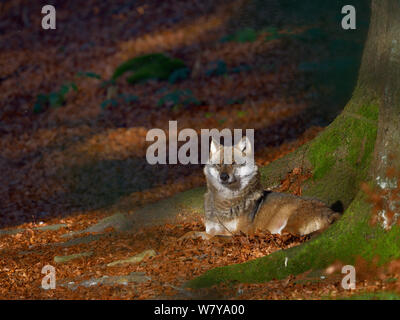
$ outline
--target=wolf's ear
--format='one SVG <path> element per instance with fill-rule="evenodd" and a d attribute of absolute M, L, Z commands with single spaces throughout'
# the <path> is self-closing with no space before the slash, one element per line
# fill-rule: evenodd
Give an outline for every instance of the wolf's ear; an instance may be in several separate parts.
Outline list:
<path fill-rule="evenodd" d="M 252 148 L 250 140 L 246 137 L 248 136 L 244 136 L 244 138 L 243 136 L 237 145 L 236 144 L 237 149 L 238 149 L 242 152 L 246 152 L 247 156 L 248 155 L 252 153 Z"/>
<path fill-rule="evenodd" d="M 220 145 L 217 141 L 212 138 L 211 140 L 210 149 L 210 155 L 214 154 L 219 149 Z"/>

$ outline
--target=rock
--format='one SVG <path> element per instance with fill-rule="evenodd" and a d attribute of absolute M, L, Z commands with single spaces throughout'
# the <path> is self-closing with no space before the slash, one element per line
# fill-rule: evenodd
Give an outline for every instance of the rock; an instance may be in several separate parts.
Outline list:
<path fill-rule="evenodd" d="M 51 231 L 56 231 L 60 229 L 60 228 L 67 227 L 67 224 L 56 224 L 54 225 L 49 225 L 36 227 L 32 228 L 32 230 Z M 3 235 L 12 235 L 25 232 L 25 231 L 29 229 L 12 229 L 8 230 L 0 230 L 0 236 Z"/>
<path fill-rule="evenodd" d="M 0 236 L 5 235 L 11 235 L 19 233 L 22 233 L 26 230 L 24 229 L 11 229 L 9 230 L 0 230 Z"/>
<path fill-rule="evenodd" d="M 118 231 L 122 231 L 129 230 L 130 228 L 130 222 L 126 215 L 121 213 L 118 213 L 111 216 L 107 217 L 103 219 L 98 223 L 86 229 L 86 232 L 91 232 L 96 233 L 101 232 L 110 227 L 112 227 L 116 230 Z"/>
<path fill-rule="evenodd" d="M 60 229 L 69 226 L 66 224 L 54 224 L 56 225 L 51 225 L 43 226 L 32 228 L 34 230 L 51 231 L 56 231 Z"/>
<path fill-rule="evenodd" d="M 130 229 L 131 227 L 130 221 L 125 214 L 119 213 L 112 215 L 101 220 L 97 223 L 83 230 L 79 231 L 72 232 L 61 236 L 64 237 L 70 237 L 84 233 L 99 233 L 110 227 L 114 228 L 117 231 L 126 231 Z"/>
<path fill-rule="evenodd" d="M 175 223 L 180 214 L 184 214 L 186 218 L 193 218 L 203 214 L 204 210 L 203 201 L 204 203 L 204 194 L 207 188 L 199 187 L 179 193 L 169 198 L 158 201 L 137 209 L 131 214 L 117 213 L 103 219 L 86 229 L 79 231 L 71 232 L 61 236 L 65 238 L 85 233 L 100 233 L 110 227 L 114 228 L 117 232 L 122 232 L 126 231 L 133 232 L 141 228 L 149 226 L 162 225 L 168 223 Z"/>
<path fill-rule="evenodd" d="M 144 258 L 148 257 L 152 257 L 156 255 L 156 253 L 154 250 L 150 249 L 151 250 L 146 250 L 138 254 L 133 256 L 126 259 L 118 260 L 110 263 L 106 265 L 109 267 L 110 267 L 122 264 L 129 263 L 133 264 L 141 262 Z"/>
<path fill-rule="evenodd" d="M 129 216 L 131 223 L 132 231 L 141 228 L 149 226 L 162 225 L 168 223 L 174 223 L 178 220 L 180 215 L 183 214 L 186 219 L 193 219 L 200 216 L 204 213 L 204 194 L 207 190 L 203 187 L 199 187 L 179 193 L 169 198 L 163 199 L 154 203 L 149 204 L 141 208 L 139 208 Z"/>
<path fill-rule="evenodd" d="M 127 285 L 130 283 L 142 283 L 151 280 L 151 278 L 147 276 L 144 272 L 132 272 L 128 275 L 116 276 L 104 276 L 100 278 L 92 278 L 76 284 L 75 281 L 67 281 L 61 285 L 70 289 L 74 290 L 81 286 L 86 287 L 86 288 L 102 284 L 103 285 L 107 285 L 111 286 L 116 285 Z"/>
<path fill-rule="evenodd" d="M 67 247 L 81 244 L 85 244 L 89 243 L 93 241 L 99 240 L 99 239 L 109 235 L 109 233 L 107 234 L 97 234 L 84 236 L 79 238 L 75 238 L 65 242 L 60 243 L 56 243 L 55 245 L 60 246 Z"/>
<path fill-rule="evenodd" d="M 92 255 L 94 253 L 90 252 L 83 252 L 81 253 L 64 256 L 56 256 L 54 257 L 54 261 L 57 263 L 64 263 L 77 258 L 83 257 L 87 257 Z"/>
<path fill-rule="evenodd" d="M 45 254 L 46 251 L 42 249 L 38 250 L 32 249 L 34 250 L 26 250 L 20 251 L 19 250 L 18 255 L 23 255 L 36 254 L 41 255 Z"/>

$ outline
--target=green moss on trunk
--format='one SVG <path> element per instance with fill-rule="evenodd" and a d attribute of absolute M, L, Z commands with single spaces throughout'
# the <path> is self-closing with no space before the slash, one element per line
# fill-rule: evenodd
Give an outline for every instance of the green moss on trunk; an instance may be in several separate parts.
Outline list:
<path fill-rule="evenodd" d="M 297 150 L 265 167 L 260 168 L 262 182 L 265 187 L 275 187 L 296 167 L 300 167 L 304 170 L 312 170 L 313 177 L 303 184 L 303 195 L 315 197 L 329 204 L 341 201 L 345 208 L 351 203 L 359 189 L 359 184 L 368 179 L 368 174 L 377 135 L 378 109 L 378 101 L 364 98 L 359 88 L 353 99 L 349 103 L 341 115 L 312 141 L 304 145 Z"/>
<path fill-rule="evenodd" d="M 365 102 L 359 105 L 358 109 L 354 108 L 351 101 L 349 105 L 340 116 L 315 139 L 307 146 L 306 156 L 310 162 L 313 174 L 313 178 L 306 182 L 303 187 L 303 195 L 312 196 L 331 204 L 337 201 L 341 201 L 346 208 L 354 198 L 359 189 L 360 182 L 367 180 L 368 173 L 375 144 L 377 132 L 378 106 L 377 102 Z"/>
<path fill-rule="evenodd" d="M 251 283 L 264 282 L 276 279 L 282 279 L 290 275 L 296 275 L 312 269 L 316 270 L 324 268 L 338 259 L 344 263 L 353 264 L 356 256 L 360 256 L 369 261 L 376 256 L 380 258 L 379 263 L 384 263 L 400 256 L 400 227 L 394 227 L 388 233 L 380 227 L 373 227 L 369 226 L 370 206 L 366 201 L 361 191 L 352 203 L 343 217 L 322 235 L 302 245 L 285 250 L 278 251 L 268 256 L 240 264 L 217 268 L 209 271 L 203 275 L 187 283 L 187 287 L 198 288 L 205 287 L 224 282 L 238 282 Z"/>

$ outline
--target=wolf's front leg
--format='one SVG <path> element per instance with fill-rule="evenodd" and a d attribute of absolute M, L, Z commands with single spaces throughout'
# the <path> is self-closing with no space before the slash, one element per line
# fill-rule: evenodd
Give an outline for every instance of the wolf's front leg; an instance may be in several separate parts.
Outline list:
<path fill-rule="evenodd" d="M 177 240 L 181 241 L 189 239 L 195 239 L 200 238 L 203 240 L 208 240 L 214 237 L 215 236 L 226 235 L 226 231 L 222 228 L 220 224 L 211 221 L 206 218 L 205 223 L 205 231 L 191 231 L 185 234 Z"/>
<path fill-rule="evenodd" d="M 189 232 L 188 232 L 178 239 L 178 241 L 182 241 L 184 240 L 201 238 L 203 240 L 208 240 L 215 236 L 207 233 L 204 231 L 191 231 Z"/>

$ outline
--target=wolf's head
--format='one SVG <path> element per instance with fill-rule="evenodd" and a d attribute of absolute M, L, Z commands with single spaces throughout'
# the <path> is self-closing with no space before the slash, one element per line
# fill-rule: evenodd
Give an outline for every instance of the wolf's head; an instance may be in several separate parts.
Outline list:
<path fill-rule="evenodd" d="M 246 187 L 248 183 L 257 173 L 258 169 L 254 161 L 254 155 L 251 143 L 247 137 L 243 137 L 239 142 L 239 143 L 233 146 L 223 146 L 214 140 L 211 141 L 210 150 L 210 156 L 207 164 L 205 165 L 204 172 L 208 182 L 212 184 L 218 191 L 239 191 Z"/>

